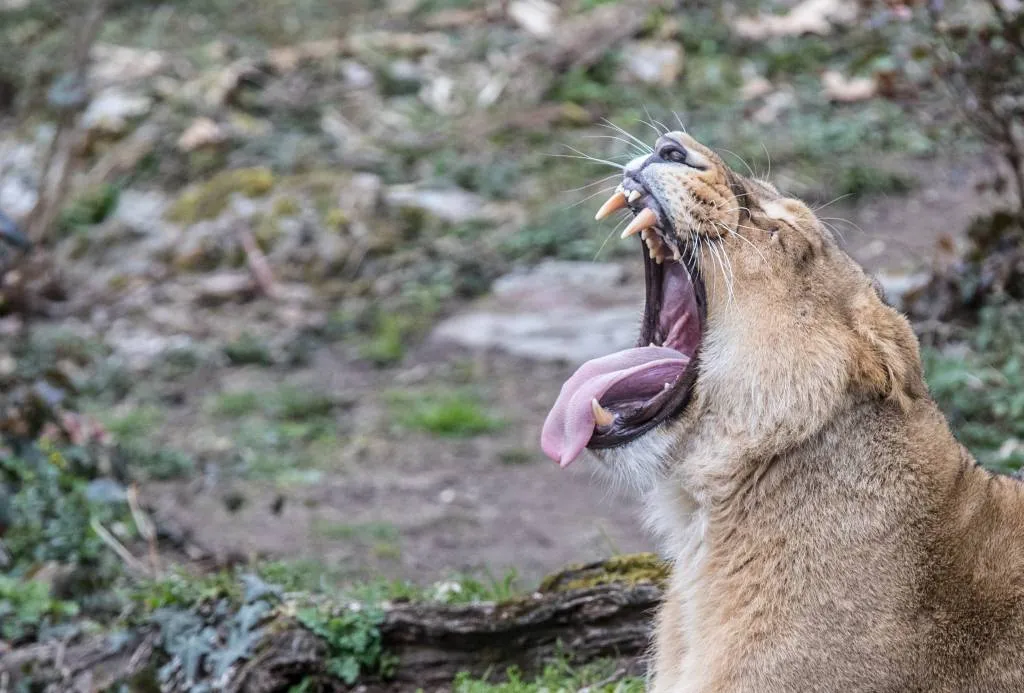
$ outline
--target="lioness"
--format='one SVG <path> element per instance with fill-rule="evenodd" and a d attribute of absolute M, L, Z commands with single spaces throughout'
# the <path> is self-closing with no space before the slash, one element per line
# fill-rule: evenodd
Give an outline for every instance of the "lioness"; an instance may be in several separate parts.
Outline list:
<path fill-rule="evenodd" d="M 597 216 L 627 208 L 635 215 L 622 236 L 640 235 L 646 271 L 646 303 L 638 347 L 586 362 L 565 384 L 543 427 L 542 448 L 564 467 L 589 447 L 607 471 L 644 489 L 651 526 L 661 535 L 674 569 L 657 622 L 650 685 L 654 692 L 743 692 L 1024 691 L 1024 485 L 985 471 L 955 439 L 924 385 L 917 341 L 906 319 L 885 303 L 878 288 L 805 204 L 729 169 L 716 154 L 682 132 L 658 138 L 652 153 L 626 165 L 621 185 Z"/>

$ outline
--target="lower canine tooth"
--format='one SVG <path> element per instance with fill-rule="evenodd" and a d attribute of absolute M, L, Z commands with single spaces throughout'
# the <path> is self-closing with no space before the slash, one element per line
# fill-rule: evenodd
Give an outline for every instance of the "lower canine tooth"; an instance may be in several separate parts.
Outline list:
<path fill-rule="evenodd" d="M 610 411 L 601 406 L 596 398 L 592 398 L 591 405 L 596 425 L 600 427 L 606 427 L 614 423 L 615 415 Z"/>
<path fill-rule="evenodd" d="M 631 204 L 637 201 L 642 195 L 640 191 L 634 190 L 628 194 L 627 201 Z"/>

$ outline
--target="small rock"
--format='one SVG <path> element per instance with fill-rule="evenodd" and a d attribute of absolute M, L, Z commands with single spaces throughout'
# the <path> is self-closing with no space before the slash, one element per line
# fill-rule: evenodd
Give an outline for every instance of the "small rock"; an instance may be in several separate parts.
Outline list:
<path fill-rule="evenodd" d="M 831 33 L 834 25 L 844 25 L 853 22 L 856 18 L 858 9 L 857 4 L 848 0 L 804 0 L 791 8 L 787 13 L 780 15 L 764 14 L 754 17 L 739 17 L 734 22 L 733 29 L 737 35 L 744 39 L 761 40 L 778 37 L 801 36 L 806 34 L 827 35 Z"/>
<path fill-rule="evenodd" d="M 539 360 L 565 361 L 573 364 L 635 345 L 638 319 L 643 301 L 643 286 L 623 286 L 624 272 L 618 264 L 548 261 L 528 271 L 507 276 L 495 281 L 493 295 L 479 301 L 469 310 L 445 320 L 434 331 L 432 338 L 474 349 L 498 349 L 514 355 Z"/>
<path fill-rule="evenodd" d="M 213 75 L 208 87 L 205 91 L 204 96 L 207 106 L 220 107 L 228 103 L 245 83 L 255 83 L 261 80 L 264 75 L 253 62 L 246 59 L 239 59 Z"/>
<path fill-rule="evenodd" d="M 907 295 L 920 289 L 927 285 L 931 277 L 930 272 L 921 272 L 906 274 L 900 274 L 885 272 L 879 272 L 875 274 L 875 278 L 881 285 L 886 298 L 893 306 L 899 309 L 903 308 L 904 299 Z"/>
<path fill-rule="evenodd" d="M 419 211 L 447 223 L 457 224 L 477 219 L 484 219 L 490 217 L 485 208 L 485 201 L 479 196 L 460 189 L 437 190 L 420 188 L 413 186 L 400 185 L 390 187 L 385 193 L 385 203 L 394 208 Z"/>
<path fill-rule="evenodd" d="M 367 173 L 359 173 L 354 175 L 349 183 L 341 192 L 338 207 L 352 216 L 367 219 L 375 215 L 381 203 L 383 187 L 382 179 L 375 174 Z"/>
<path fill-rule="evenodd" d="M 553 35 L 559 12 L 558 6 L 546 0 L 514 0 L 508 4 L 508 16 L 520 27 L 537 38 L 546 38 Z"/>
<path fill-rule="evenodd" d="M 168 200 L 165 195 L 157 191 L 141 191 L 129 188 L 122 191 L 118 198 L 118 203 L 112 218 L 116 222 L 120 223 L 134 233 L 141 235 L 149 235 L 164 227 L 163 215 L 168 205 Z"/>
<path fill-rule="evenodd" d="M 681 46 L 673 42 L 645 41 L 634 41 L 626 44 L 622 52 L 625 70 L 629 76 L 644 83 L 661 86 L 670 86 L 676 82 L 683 68 L 684 54 Z"/>
<path fill-rule="evenodd" d="M 227 133 L 214 121 L 206 116 L 195 119 L 185 130 L 176 142 L 179 150 L 188 153 L 204 147 L 220 144 L 227 139 Z"/>
<path fill-rule="evenodd" d="M 765 78 L 760 76 L 754 76 L 743 83 L 740 89 L 739 93 L 742 100 L 747 101 L 753 100 L 770 94 L 774 88 L 771 82 Z"/>
<path fill-rule="evenodd" d="M 792 88 L 787 86 L 771 93 L 767 95 L 762 106 L 755 111 L 751 116 L 754 121 L 760 124 L 768 124 L 773 122 L 784 112 L 792 107 L 796 102 L 796 96 Z"/>
<path fill-rule="evenodd" d="M 354 89 L 365 89 L 373 87 L 375 83 L 375 79 L 372 71 L 362 64 L 353 60 L 347 60 L 342 62 L 341 67 L 341 75 L 347 87 Z"/>
<path fill-rule="evenodd" d="M 246 272 L 224 272 L 205 277 L 198 282 L 196 300 L 201 304 L 209 306 L 218 305 L 229 302 L 249 300 L 255 295 L 256 286 L 250 273 Z"/>
<path fill-rule="evenodd" d="M 864 77 L 849 78 L 835 70 L 828 70 L 823 74 L 821 79 L 824 94 L 833 102 L 848 103 L 866 100 L 874 97 L 877 93 L 877 85 L 875 79 Z"/>
<path fill-rule="evenodd" d="M 108 85 L 118 83 L 138 82 L 152 77 L 165 68 L 168 63 L 167 58 L 160 52 L 110 44 L 98 43 L 91 48 L 90 55 L 89 82 L 94 85 Z"/>
<path fill-rule="evenodd" d="M 152 107 L 152 100 L 145 96 L 115 88 L 110 88 L 101 92 L 92 100 L 81 118 L 81 124 L 88 131 L 111 135 L 122 135 L 128 128 L 129 121 L 146 115 Z"/>

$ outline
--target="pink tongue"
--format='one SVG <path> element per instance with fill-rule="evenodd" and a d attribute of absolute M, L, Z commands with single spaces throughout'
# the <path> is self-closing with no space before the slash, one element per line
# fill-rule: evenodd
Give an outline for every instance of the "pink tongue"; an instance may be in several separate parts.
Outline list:
<path fill-rule="evenodd" d="M 650 346 L 624 350 L 586 362 L 565 383 L 543 426 L 541 444 L 545 454 L 564 467 L 573 461 L 587 445 L 594 431 L 595 423 L 591 402 L 596 397 L 600 403 L 607 394 L 604 404 L 627 403 L 640 404 L 660 392 L 666 383 L 672 382 L 686 367 L 690 359 L 674 349 Z"/>

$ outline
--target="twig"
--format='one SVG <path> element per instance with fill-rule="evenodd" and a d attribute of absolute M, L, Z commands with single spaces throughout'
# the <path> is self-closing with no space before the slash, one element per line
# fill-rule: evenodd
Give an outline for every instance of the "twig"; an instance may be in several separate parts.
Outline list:
<path fill-rule="evenodd" d="M 619 681 L 626 676 L 627 672 L 626 668 L 618 668 L 615 672 L 608 677 L 600 681 L 580 689 L 577 693 L 589 693 L 600 689 L 608 685 Z"/>
<path fill-rule="evenodd" d="M 127 499 L 132 516 L 139 533 L 147 542 L 149 553 L 150 570 L 155 575 L 161 573 L 161 568 L 157 546 L 157 537 L 155 527 L 138 502 L 138 490 L 137 485 L 133 483 L 127 492 Z"/>
<path fill-rule="evenodd" d="M 238 231 L 239 240 L 245 252 L 248 266 L 263 294 L 269 298 L 274 298 L 277 294 L 277 285 L 271 268 L 264 254 L 257 244 L 251 232 L 243 228 Z"/>
<path fill-rule="evenodd" d="M 114 551 L 129 568 L 138 573 L 148 577 L 152 576 L 147 566 L 140 561 L 115 537 L 94 517 L 90 521 L 90 526 L 105 544 Z"/>
<path fill-rule="evenodd" d="M 26 225 L 31 241 L 44 242 L 48 230 L 56 217 L 70 186 L 71 163 L 78 134 L 74 128 L 76 116 L 85 106 L 89 99 L 83 98 L 78 102 L 73 103 L 62 109 L 53 138 L 47 151 L 41 171 L 36 204 L 29 213 Z M 90 10 L 81 27 L 72 56 L 70 89 L 84 89 L 91 48 L 98 36 L 106 8 L 107 0 L 93 0 Z M 53 180 L 55 167 L 57 171 L 55 184 Z"/>

